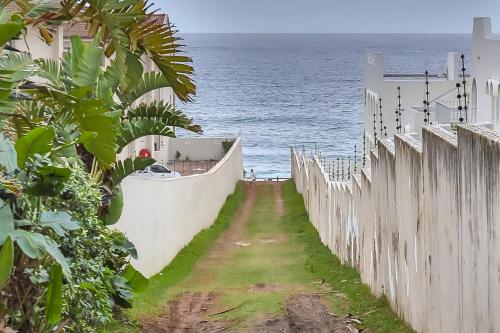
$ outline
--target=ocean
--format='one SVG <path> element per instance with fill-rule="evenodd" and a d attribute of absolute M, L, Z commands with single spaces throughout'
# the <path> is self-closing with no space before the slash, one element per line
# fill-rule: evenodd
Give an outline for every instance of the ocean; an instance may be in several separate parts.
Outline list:
<path fill-rule="evenodd" d="M 244 167 L 248 172 L 252 167 L 258 177 L 290 177 L 290 145 L 304 146 L 309 153 L 318 145 L 324 156 L 331 158 L 353 156 L 355 144 L 360 152 L 362 143 L 363 79 L 363 63 L 366 48 L 385 52 L 386 72 L 393 73 L 401 72 L 422 73 L 428 70 L 432 73 L 436 72 L 438 65 L 445 65 L 449 50 L 470 54 L 471 35 L 463 34 L 184 34 L 183 38 L 187 53 L 193 58 L 197 95 L 194 103 L 177 103 L 179 107 L 202 126 L 206 135 L 210 136 L 242 134 L 244 143 Z"/>

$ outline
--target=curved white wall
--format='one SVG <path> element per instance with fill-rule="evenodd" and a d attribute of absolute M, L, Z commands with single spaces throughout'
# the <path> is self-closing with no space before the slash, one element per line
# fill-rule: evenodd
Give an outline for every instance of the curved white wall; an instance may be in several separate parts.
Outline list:
<path fill-rule="evenodd" d="M 173 179 L 155 180 L 133 177 L 126 178 L 122 186 L 124 193 L 124 208 L 122 216 L 116 227 L 127 235 L 137 248 L 140 259 L 131 261 L 135 268 L 148 277 L 158 273 L 171 262 L 178 252 L 190 242 L 196 234 L 212 225 L 224 203 L 228 195 L 232 194 L 238 181 L 242 179 L 242 143 L 239 137 L 227 155 L 213 168 L 207 173 Z"/>

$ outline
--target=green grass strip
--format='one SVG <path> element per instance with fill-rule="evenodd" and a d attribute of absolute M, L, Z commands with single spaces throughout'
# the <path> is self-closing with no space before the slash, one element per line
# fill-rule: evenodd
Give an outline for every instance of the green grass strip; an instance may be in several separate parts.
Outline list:
<path fill-rule="evenodd" d="M 170 264 L 159 273 L 151 278 L 148 287 L 144 292 L 134 295 L 134 299 L 133 308 L 128 311 L 128 315 L 133 319 L 137 319 L 140 315 L 151 315 L 163 311 L 170 296 L 170 288 L 182 282 L 191 272 L 198 259 L 206 253 L 222 232 L 226 230 L 243 202 L 246 194 L 244 185 L 239 182 L 234 193 L 228 197 L 217 218 L 213 225 L 197 234 L 189 244 L 180 251 Z M 136 332 L 138 328 L 119 322 L 114 322 L 108 329 L 102 332 Z"/>
<path fill-rule="evenodd" d="M 372 332 L 390 333 L 399 332 L 413 332 L 392 310 L 384 297 L 377 298 L 372 295 L 368 286 L 362 283 L 358 273 L 354 268 L 341 264 L 340 260 L 330 252 L 329 248 L 322 244 L 318 233 L 309 221 L 302 196 L 296 192 L 295 185 L 291 180 L 283 184 L 282 191 L 286 212 L 282 220 L 291 242 L 296 241 L 304 244 L 305 266 L 318 280 L 323 279 L 332 286 L 334 290 L 338 291 L 346 296 L 341 302 L 346 311 L 362 317 L 362 327 L 367 328 Z M 335 303 L 339 300 L 331 300 L 336 309 Z"/>

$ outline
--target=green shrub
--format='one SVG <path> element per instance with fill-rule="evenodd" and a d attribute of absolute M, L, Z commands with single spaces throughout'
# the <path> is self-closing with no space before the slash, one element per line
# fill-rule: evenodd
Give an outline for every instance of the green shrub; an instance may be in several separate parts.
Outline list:
<path fill-rule="evenodd" d="M 53 199 L 50 209 L 64 210 L 69 212 L 80 222 L 80 228 L 69 232 L 66 236 L 59 239 L 61 251 L 69 261 L 73 279 L 74 286 L 65 285 L 63 292 L 64 303 L 63 310 L 63 317 L 71 319 L 65 329 L 66 332 L 92 332 L 102 326 L 108 324 L 113 317 L 117 292 L 115 284 L 118 275 L 126 265 L 129 254 L 125 249 L 126 244 L 134 251 L 131 245 L 123 234 L 117 231 L 107 228 L 97 216 L 97 207 L 99 207 L 102 194 L 98 186 L 94 184 L 87 173 L 80 166 L 75 166 L 72 170 L 72 176 L 66 185 L 65 190 L 72 194 L 67 200 Z"/>
<path fill-rule="evenodd" d="M 59 246 L 61 252 L 68 262 L 72 280 L 62 285 L 62 302 L 61 317 L 65 332 L 94 332 L 110 322 L 118 308 L 130 306 L 132 289 L 120 275 L 126 266 L 130 255 L 137 256 L 135 249 L 122 233 L 106 227 L 96 214 L 100 203 L 102 194 L 99 188 L 90 178 L 89 174 L 79 164 L 71 165 L 72 173 L 60 195 L 50 198 L 41 206 L 44 211 L 68 212 L 80 227 L 59 234 L 51 228 L 35 228 L 39 233 L 54 240 Z M 24 293 L 27 302 L 26 307 L 21 306 L 11 307 L 14 311 L 7 311 L 10 325 L 28 330 L 35 326 L 37 332 L 50 328 L 42 314 L 47 301 L 44 296 L 49 279 L 49 268 L 34 261 L 16 260 L 18 269 L 25 265 L 23 272 L 17 272 L 16 277 L 21 286 L 25 286 L 29 293 Z M 20 301 L 18 297 L 5 295 L 2 297 L 9 305 Z M 33 312 L 32 316 L 27 312 L 30 307 Z"/>
<path fill-rule="evenodd" d="M 235 140 L 226 140 L 222 142 L 224 153 L 227 154 L 232 147 L 235 142 Z"/>
<path fill-rule="evenodd" d="M 105 325 L 120 308 L 131 306 L 132 292 L 144 289 L 148 281 L 127 262 L 130 255 L 137 260 L 137 254 L 132 244 L 121 234 L 106 227 L 118 222 L 123 208 L 123 195 L 119 186 L 125 177 L 154 163 L 154 159 L 133 157 L 120 161 L 116 158 L 129 143 L 148 135 L 175 136 L 174 127 L 201 134 L 201 127 L 171 104 L 163 101 L 141 102 L 142 97 L 155 90 L 169 86 L 177 97 L 184 101 L 190 101 L 195 92 L 189 56 L 172 56 L 180 51 L 180 45 L 172 42 L 178 39 L 168 23 L 149 30 L 154 13 L 146 0 L 126 1 L 49 1 L 13 0 L 9 10 L 0 4 L 0 178 L 0 331 L 18 331 L 23 333 L 68 332 L 92 332 Z M 69 38 L 70 49 L 59 59 L 32 59 L 31 54 L 14 50 L 4 50 L 11 40 L 22 38 L 25 32 L 37 34 L 49 44 L 53 42 L 52 30 L 61 23 L 94 22 L 87 32 L 94 38 L 90 43 L 75 35 Z M 146 72 L 141 61 L 145 55 L 159 67 L 159 72 Z M 124 16 L 129 17 L 110 30 L 108 22 Z M 113 60 L 103 67 L 103 57 Z"/>

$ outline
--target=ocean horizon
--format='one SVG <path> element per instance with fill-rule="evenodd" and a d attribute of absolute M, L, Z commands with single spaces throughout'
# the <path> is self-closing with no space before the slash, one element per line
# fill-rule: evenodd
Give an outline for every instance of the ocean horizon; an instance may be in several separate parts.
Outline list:
<path fill-rule="evenodd" d="M 446 65 L 447 53 L 453 51 L 470 55 L 471 34 L 438 34 L 333 33 L 306 34 L 288 33 L 274 33 L 270 34 L 254 33 L 197 33 L 180 35 L 188 55 L 193 58 L 197 95 L 193 103 L 177 103 L 179 107 L 203 127 L 206 136 L 224 136 L 242 133 L 244 142 L 244 168 L 248 171 L 254 169 L 257 177 L 290 177 L 289 147 L 294 144 L 311 153 L 316 144 L 327 158 L 353 158 L 356 144 L 359 158 L 362 147 L 362 131 L 364 60 L 366 50 L 371 49 L 384 52 L 386 73 L 435 73 L 439 65 Z M 183 132 L 181 136 L 192 135 Z"/>

